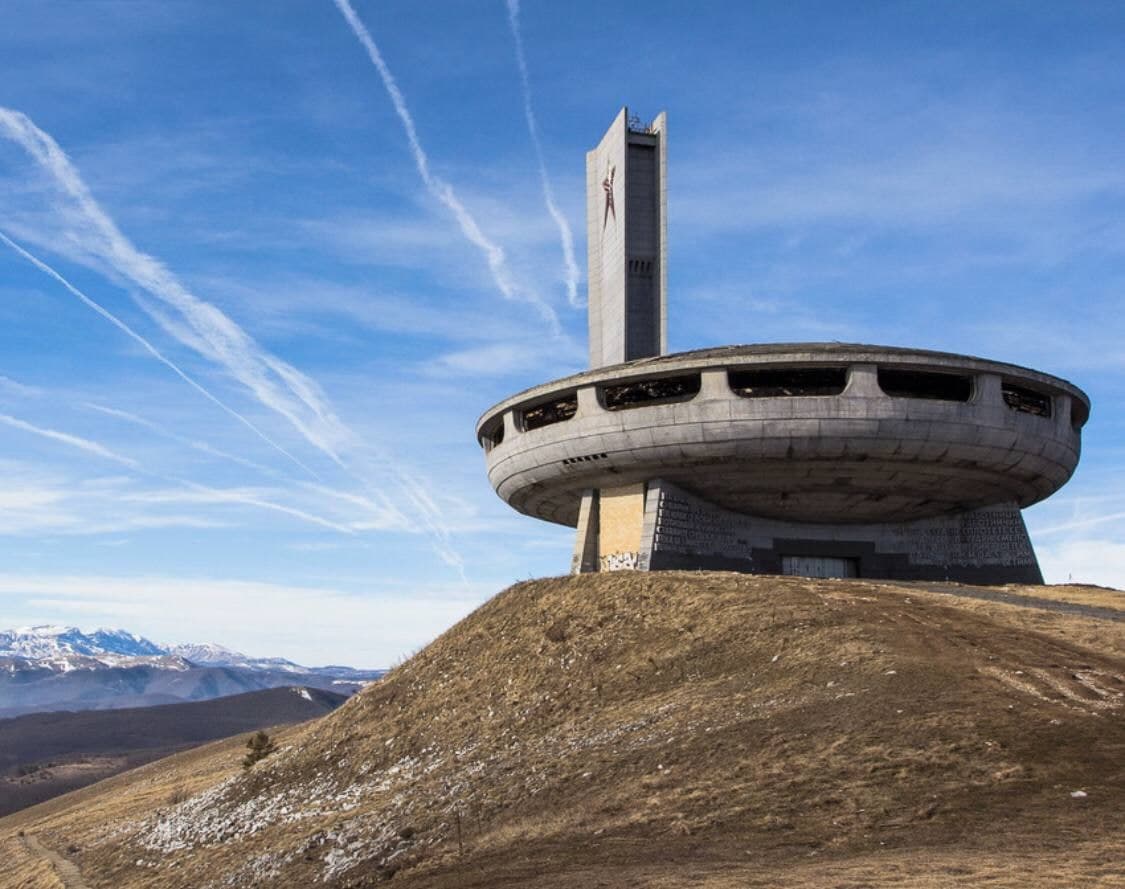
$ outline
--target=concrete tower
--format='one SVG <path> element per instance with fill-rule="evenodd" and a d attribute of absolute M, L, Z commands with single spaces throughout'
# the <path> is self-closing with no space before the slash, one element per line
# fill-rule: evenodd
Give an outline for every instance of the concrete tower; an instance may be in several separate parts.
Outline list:
<path fill-rule="evenodd" d="M 492 484 L 504 501 L 527 515 L 578 528 L 573 571 L 717 568 L 762 573 L 963 581 L 970 583 L 1041 583 L 1042 577 L 1020 510 L 1061 488 L 1077 465 L 1090 400 L 1066 380 L 1016 365 L 955 354 L 863 344 L 811 343 L 728 346 L 666 355 L 665 115 L 644 126 L 622 109 L 597 148 L 587 155 L 590 370 L 518 393 L 485 412 L 476 426 Z"/>
<path fill-rule="evenodd" d="M 648 126 L 629 116 L 628 109 L 623 107 L 597 147 L 586 155 L 590 366 L 595 368 L 666 353 L 666 117 L 663 112 Z"/>

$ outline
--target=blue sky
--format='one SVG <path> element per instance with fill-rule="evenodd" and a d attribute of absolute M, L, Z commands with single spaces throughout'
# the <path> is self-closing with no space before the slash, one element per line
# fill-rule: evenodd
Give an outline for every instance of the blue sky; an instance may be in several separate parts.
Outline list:
<path fill-rule="evenodd" d="M 503 0 L 353 2 L 370 47 L 333 1 L 209 3 L 6 0 L 0 46 L 0 226 L 0 344 L 0 624 L 121 625 L 163 641 L 214 640 L 255 653 L 377 667 L 409 653 L 512 580 L 565 571 L 573 533 L 511 513 L 490 490 L 472 430 L 477 415 L 510 392 L 585 366 L 584 280 L 573 280 L 559 223 L 549 210 L 527 121 L 510 9 Z M 547 182 L 584 273 L 584 157 L 624 103 L 645 117 L 669 111 L 670 347 L 677 350 L 731 342 L 841 340 L 946 349 L 1024 364 L 1073 380 L 1094 400 L 1081 467 L 1066 489 L 1025 513 L 1047 577 L 1125 586 L 1125 406 L 1125 11 L 1118 3 L 650 3 L 522 2 L 516 15 Z M 370 48 L 401 91 L 397 110 Z"/>

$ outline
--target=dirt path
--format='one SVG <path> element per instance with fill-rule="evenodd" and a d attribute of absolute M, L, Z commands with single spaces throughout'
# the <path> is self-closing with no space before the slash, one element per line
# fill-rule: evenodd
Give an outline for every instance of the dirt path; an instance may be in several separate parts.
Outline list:
<path fill-rule="evenodd" d="M 90 889 L 83 879 L 78 867 L 63 856 L 45 846 L 33 835 L 26 834 L 20 838 L 28 852 L 34 855 L 48 860 L 66 889 Z"/>

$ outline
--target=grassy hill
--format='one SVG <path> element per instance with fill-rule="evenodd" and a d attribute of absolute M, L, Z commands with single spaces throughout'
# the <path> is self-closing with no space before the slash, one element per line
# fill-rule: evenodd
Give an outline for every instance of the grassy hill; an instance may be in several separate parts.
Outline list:
<path fill-rule="evenodd" d="M 1125 877 L 1125 621 L 1121 594 L 1077 588 L 1009 589 L 1018 603 L 972 599 L 900 584 L 699 573 L 619 573 L 527 582 L 500 594 L 387 677 L 325 718 L 278 734 L 281 750 L 246 774 L 239 767 L 241 738 L 177 755 L 0 821 L 0 852 L 10 864 L 1 886 L 41 886 L 43 861 L 29 842 L 65 853 L 91 887 L 371 886 L 390 878 L 407 887 L 661 887 L 1118 886 Z M 1091 614 L 1065 613 L 1043 606 L 1041 599 L 1091 605 Z"/>

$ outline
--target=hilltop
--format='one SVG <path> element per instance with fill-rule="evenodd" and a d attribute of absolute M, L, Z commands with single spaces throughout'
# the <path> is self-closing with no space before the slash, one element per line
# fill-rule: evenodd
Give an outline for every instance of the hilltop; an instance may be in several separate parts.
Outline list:
<path fill-rule="evenodd" d="M 385 881 L 407 887 L 734 886 L 1119 886 L 1125 845 L 1118 828 L 1125 818 L 1125 603 L 1122 594 L 1087 588 L 1011 588 L 1001 592 L 1012 601 L 986 601 L 904 584 L 699 573 L 621 573 L 526 582 L 506 590 L 397 669 L 325 718 L 278 734 L 279 752 L 243 773 L 239 738 L 168 758 L 0 821 L 0 850 L 10 864 L 3 886 L 50 886 L 51 868 L 38 849 L 54 850 L 73 861 L 90 887 L 361 887 Z"/>

